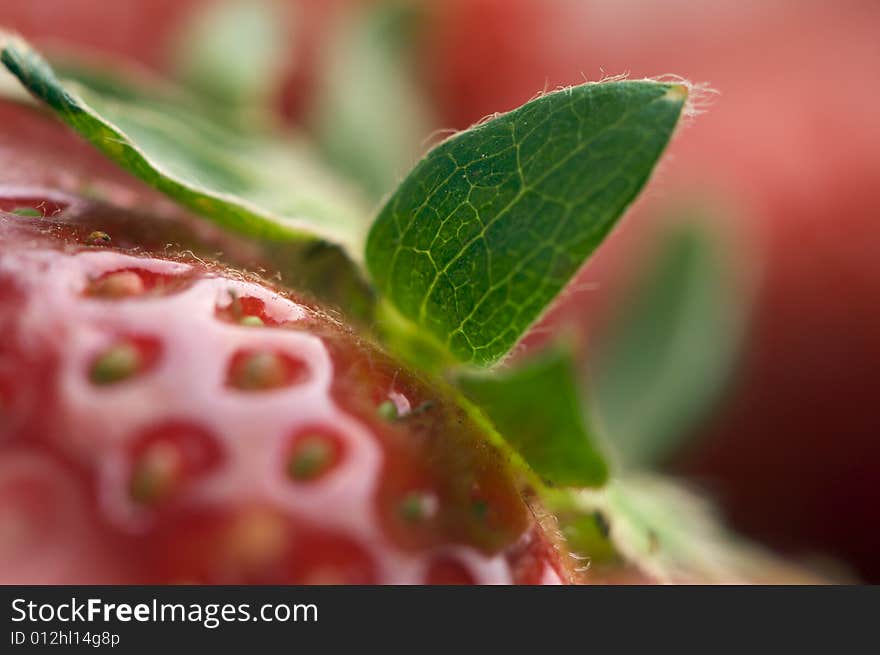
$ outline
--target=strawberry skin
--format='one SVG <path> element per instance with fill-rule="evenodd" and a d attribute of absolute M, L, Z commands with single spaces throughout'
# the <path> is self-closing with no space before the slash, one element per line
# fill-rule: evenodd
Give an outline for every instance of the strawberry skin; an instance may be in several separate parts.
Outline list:
<path fill-rule="evenodd" d="M 0 582 L 13 583 L 491 584 L 571 582 L 573 575 L 558 540 L 538 524 L 503 454 L 488 444 L 473 421 L 452 401 L 313 304 L 279 290 L 254 277 L 195 257 L 147 254 L 114 246 L 131 238 L 67 213 L 64 203 L 28 198 L 28 205 L 41 207 L 44 217 L 13 215 L 11 199 L 0 207 L 0 291 Z"/>

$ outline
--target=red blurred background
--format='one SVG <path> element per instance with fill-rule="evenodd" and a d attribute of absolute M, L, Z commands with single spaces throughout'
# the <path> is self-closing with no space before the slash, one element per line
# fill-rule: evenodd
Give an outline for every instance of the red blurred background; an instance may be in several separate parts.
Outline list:
<path fill-rule="evenodd" d="M 880 177 L 880 4 L 873 0 L 787 0 L 702 2 L 693 0 L 439 0 L 424 3 L 428 13 L 417 55 L 426 91 L 431 94 L 440 127 L 463 128 L 489 113 L 511 109 L 543 89 L 624 72 L 635 78 L 674 73 L 719 90 L 710 107 L 682 131 L 642 200 L 581 277 L 548 319 L 550 325 L 577 321 L 588 335 L 601 330 L 628 274 L 656 232 L 661 209 L 681 199 L 695 197 L 724 209 L 709 215 L 733 235 L 736 263 L 758 283 L 737 383 L 698 441 L 672 465 L 714 495 L 735 527 L 796 557 L 824 555 L 844 561 L 860 578 L 880 583 L 880 246 L 880 215 L 875 194 Z M 0 22 L 42 45 L 65 41 L 128 56 L 162 71 L 170 38 L 192 7 L 210 0 L 4 0 L 0 5 Z M 279 105 L 293 121 L 305 111 L 321 51 L 321 37 L 352 0 L 301 0 L 298 4 L 296 66 L 279 90 Z M 8 145 L 10 124 L 0 135 Z"/>

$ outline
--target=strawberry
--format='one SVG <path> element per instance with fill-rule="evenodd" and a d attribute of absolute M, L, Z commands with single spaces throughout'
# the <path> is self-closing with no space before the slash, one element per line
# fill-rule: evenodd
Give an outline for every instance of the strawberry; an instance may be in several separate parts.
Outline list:
<path fill-rule="evenodd" d="M 542 528 L 504 454 L 486 442 L 478 426 L 440 389 L 425 382 L 311 302 L 252 276 L 189 254 L 148 254 L 141 248 L 122 248 L 129 238 L 116 221 L 102 221 L 100 212 L 74 211 L 70 201 L 32 195 L 3 199 L 0 216 L 0 423 L 0 577 L 6 583 L 559 583 L 575 577 L 553 531 Z M 12 213 L 18 206 L 37 207 L 43 216 Z"/>

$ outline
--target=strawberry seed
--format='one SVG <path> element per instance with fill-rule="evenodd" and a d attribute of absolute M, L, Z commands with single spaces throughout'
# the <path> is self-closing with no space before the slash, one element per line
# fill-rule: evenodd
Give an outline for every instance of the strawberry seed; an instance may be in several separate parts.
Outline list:
<path fill-rule="evenodd" d="M 399 416 L 398 410 L 396 404 L 390 400 L 386 400 L 377 407 L 377 413 L 379 417 L 387 421 L 395 421 Z"/>
<path fill-rule="evenodd" d="M 111 244 L 112 240 L 110 236 L 105 232 L 96 230 L 92 232 L 87 236 L 85 241 L 87 245 L 96 246 L 106 246 Z"/>
<path fill-rule="evenodd" d="M 399 511 L 402 518 L 409 523 L 419 523 L 430 518 L 435 514 L 437 507 L 437 499 L 433 495 L 423 492 L 411 492 L 404 497 L 399 507 Z"/>
<path fill-rule="evenodd" d="M 123 270 L 114 272 L 94 280 L 87 290 L 87 295 L 108 299 L 116 299 L 139 296 L 145 292 L 146 288 L 143 280 L 137 272 L 130 270 Z"/>
<path fill-rule="evenodd" d="M 133 500 L 139 504 L 152 505 L 168 497 L 180 478 L 182 463 L 179 451 L 172 444 L 159 442 L 153 445 L 144 452 L 135 465 L 130 482 L 130 493 Z"/>
<path fill-rule="evenodd" d="M 131 343 L 123 342 L 110 347 L 95 359 L 90 370 L 90 378 L 93 383 L 99 385 L 110 385 L 128 379 L 138 372 L 143 367 L 143 358 L 139 349 Z"/>
<path fill-rule="evenodd" d="M 276 389 L 290 385 L 303 380 L 306 370 L 305 364 L 299 360 L 271 351 L 243 351 L 236 354 L 231 361 L 226 385 L 245 391 L 258 391 Z"/>
<path fill-rule="evenodd" d="M 320 435 L 308 435 L 299 439 L 290 457 L 288 465 L 288 475 L 295 481 L 308 481 L 316 479 L 328 471 L 332 466 L 336 457 L 336 449 L 327 437 Z"/>

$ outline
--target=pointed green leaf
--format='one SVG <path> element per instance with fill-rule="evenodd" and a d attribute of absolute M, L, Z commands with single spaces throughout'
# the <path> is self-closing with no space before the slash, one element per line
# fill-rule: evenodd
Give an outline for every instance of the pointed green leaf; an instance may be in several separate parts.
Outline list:
<path fill-rule="evenodd" d="M 482 409 L 505 439 L 542 478 L 555 485 L 600 486 L 608 479 L 608 466 L 590 430 L 582 403 L 583 393 L 579 387 L 574 364 L 569 350 L 557 347 L 515 367 L 488 372 L 470 371 L 462 372 L 457 382 L 464 395 Z"/>
<path fill-rule="evenodd" d="M 23 104 L 32 104 L 34 100 L 16 77 L 4 67 L 0 67 L 0 99 L 7 100 Z M 0 32 L 0 43 L 1 45 L 4 37 L 1 29 Z"/>
<path fill-rule="evenodd" d="M 688 95 L 684 86 L 647 81 L 588 84 L 547 94 L 517 109 L 457 135 L 435 148 L 417 165 L 381 211 L 368 237 L 366 259 L 376 284 L 404 316 L 428 332 L 460 361 L 489 366 L 503 357 L 542 313 L 603 239 L 645 183 L 674 130 Z"/>
<path fill-rule="evenodd" d="M 38 100 L 49 106 L 60 118 L 119 165 L 182 204 L 232 230 L 261 239 L 301 243 L 305 246 L 325 244 L 343 248 L 352 259 L 360 259 L 366 212 L 347 188 L 315 164 L 304 145 L 267 137 L 244 136 L 188 110 L 187 106 L 163 100 L 145 101 L 143 95 L 121 87 L 111 91 L 107 85 L 91 87 L 59 79 L 45 60 L 21 39 L 0 36 L 2 62 Z"/>
<path fill-rule="evenodd" d="M 639 475 L 615 478 L 601 489 L 549 490 L 542 495 L 546 505 L 558 517 L 560 531 L 569 538 L 568 544 L 579 555 L 599 570 L 626 562 L 660 583 L 682 584 L 815 583 L 819 581 L 816 576 L 785 561 L 777 559 L 759 547 L 737 536 L 726 528 L 712 504 L 679 482 L 665 477 Z"/>
<path fill-rule="evenodd" d="M 411 54 L 419 9 L 415 3 L 398 0 L 386 0 L 376 5 L 358 8 L 337 30 L 325 52 L 324 71 L 320 78 L 312 121 L 319 144 L 331 162 L 359 183 L 377 200 L 393 189 L 397 183 L 413 165 L 430 130 L 429 112 L 418 87 Z"/>
<path fill-rule="evenodd" d="M 702 223 L 690 221 L 676 225 L 665 235 L 656 255 L 640 273 L 631 298 L 612 322 L 604 343 L 600 344 L 592 371 L 596 408 L 609 442 L 626 465 L 645 466 L 659 462 L 683 442 L 717 399 L 731 375 L 741 331 L 742 290 L 737 288 L 724 265 L 720 244 Z"/>

